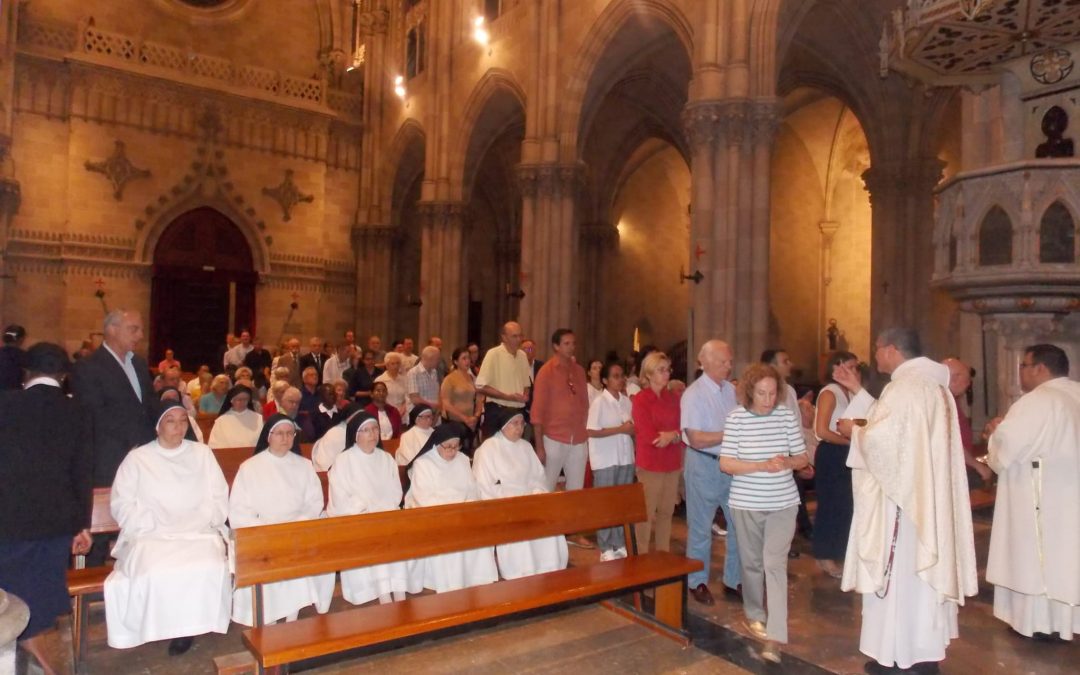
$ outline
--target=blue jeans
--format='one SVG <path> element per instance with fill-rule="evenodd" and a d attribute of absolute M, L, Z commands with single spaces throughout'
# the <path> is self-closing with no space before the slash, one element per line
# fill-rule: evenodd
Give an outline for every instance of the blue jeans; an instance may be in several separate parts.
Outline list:
<path fill-rule="evenodd" d="M 718 459 L 688 448 L 686 452 L 684 471 L 687 504 L 686 509 L 688 525 L 687 556 L 702 562 L 705 568 L 688 576 L 689 587 L 694 588 L 709 581 L 713 537 L 711 529 L 717 508 L 722 508 L 727 524 L 727 552 L 724 563 L 723 584 L 734 589 L 741 584 L 741 570 L 735 526 L 728 507 L 732 477 L 720 471 Z"/>

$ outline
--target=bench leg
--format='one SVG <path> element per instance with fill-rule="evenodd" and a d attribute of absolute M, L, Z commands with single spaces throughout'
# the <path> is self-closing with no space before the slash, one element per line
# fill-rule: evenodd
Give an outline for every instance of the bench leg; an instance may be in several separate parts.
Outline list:
<path fill-rule="evenodd" d="M 687 582 L 684 580 L 657 587 L 655 591 L 654 610 L 656 619 L 663 624 L 679 630 L 684 628 L 684 615 L 686 604 L 686 590 Z"/>
<path fill-rule="evenodd" d="M 86 595 L 79 595 L 75 596 L 74 600 L 72 620 L 72 632 L 73 662 L 77 673 L 80 665 L 84 661 L 86 654 L 85 637 L 86 627 L 88 620 L 88 607 L 89 603 Z"/>

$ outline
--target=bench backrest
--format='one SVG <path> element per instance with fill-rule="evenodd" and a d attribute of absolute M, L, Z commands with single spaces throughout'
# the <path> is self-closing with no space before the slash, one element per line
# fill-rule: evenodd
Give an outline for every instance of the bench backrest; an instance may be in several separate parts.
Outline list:
<path fill-rule="evenodd" d="M 385 512 L 237 529 L 233 531 L 237 588 L 335 571 L 445 553 L 645 521 L 646 515 L 643 485 L 635 484 Z"/>
<path fill-rule="evenodd" d="M 109 533 L 119 532 L 119 525 L 112 516 L 110 503 L 111 489 L 106 487 L 93 488 L 91 524 L 89 529 L 92 534 Z"/>
<path fill-rule="evenodd" d="M 195 419 L 197 425 L 199 426 L 205 440 L 209 440 L 213 425 L 219 415 L 208 413 L 199 413 Z"/>
<path fill-rule="evenodd" d="M 254 455 L 254 447 L 237 447 L 235 448 L 217 448 L 212 450 L 214 454 L 227 482 L 231 486 L 241 464 Z"/>

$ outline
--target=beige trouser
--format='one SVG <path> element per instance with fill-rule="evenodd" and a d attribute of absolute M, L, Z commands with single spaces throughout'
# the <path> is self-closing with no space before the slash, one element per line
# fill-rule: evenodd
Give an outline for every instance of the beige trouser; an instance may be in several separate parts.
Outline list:
<path fill-rule="evenodd" d="M 635 524 L 638 553 L 644 553 L 650 551 L 650 536 L 655 529 L 655 545 L 652 550 L 670 551 L 670 543 L 672 515 L 679 495 L 679 483 L 682 473 L 681 469 L 668 472 L 655 472 L 638 467 L 635 474 L 644 487 L 647 518 L 645 522 Z"/>

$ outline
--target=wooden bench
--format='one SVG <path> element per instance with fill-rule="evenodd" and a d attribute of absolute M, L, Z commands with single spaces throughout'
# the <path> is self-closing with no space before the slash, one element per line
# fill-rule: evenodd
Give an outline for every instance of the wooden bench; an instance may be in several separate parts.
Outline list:
<path fill-rule="evenodd" d="M 72 637 L 75 671 L 85 656 L 85 633 L 88 617 L 89 602 L 103 593 L 105 579 L 112 570 L 111 566 L 84 568 L 83 556 L 77 556 L 74 569 L 69 570 L 67 574 L 68 589 L 73 602 Z M 119 526 L 113 518 L 110 509 L 110 488 L 95 488 L 93 492 L 93 505 L 90 529 L 91 534 L 116 534 L 119 530 Z"/>
<path fill-rule="evenodd" d="M 237 587 L 254 586 L 253 601 L 257 626 L 242 632 L 243 642 L 255 659 L 258 671 L 286 672 L 289 663 L 408 638 L 503 617 L 523 615 L 544 608 L 605 599 L 655 587 L 654 614 L 642 614 L 639 601 L 618 611 L 688 645 L 689 636 L 683 631 L 688 574 L 702 568 L 700 562 L 667 552 L 655 552 L 440 594 L 424 595 L 386 605 L 367 606 L 282 624 L 261 625 L 262 584 L 306 576 L 605 527 L 623 526 L 630 551 L 636 551 L 631 524 L 646 520 L 643 486 L 633 485 L 564 492 L 239 529 L 233 531 Z"/>

